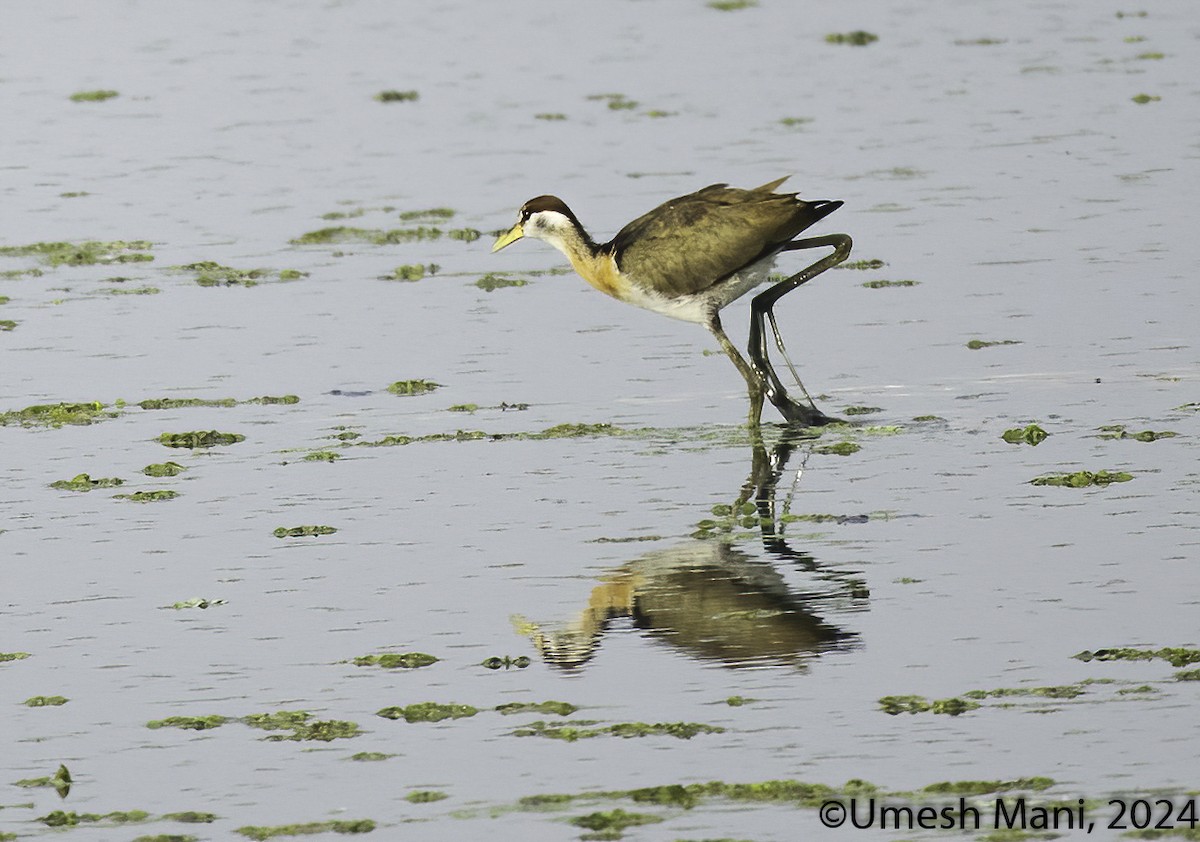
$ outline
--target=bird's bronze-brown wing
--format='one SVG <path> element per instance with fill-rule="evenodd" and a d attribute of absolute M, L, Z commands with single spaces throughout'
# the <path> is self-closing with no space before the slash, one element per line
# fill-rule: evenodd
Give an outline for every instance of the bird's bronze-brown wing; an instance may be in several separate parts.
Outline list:
<path fill-rule="evenodd" d="M 795 194 L 771 192 L 785 179 L 780 179 L 750 190 L 734 188 L 719 183 L 667 202 L 626 225 L 603 249 L 613 253 L 620 271 L 638 284 L 671 297 L 699 293 L 721 280 L 771 254 L 795 236 L 840 206 L 841 202 L 803 202 Z"/>

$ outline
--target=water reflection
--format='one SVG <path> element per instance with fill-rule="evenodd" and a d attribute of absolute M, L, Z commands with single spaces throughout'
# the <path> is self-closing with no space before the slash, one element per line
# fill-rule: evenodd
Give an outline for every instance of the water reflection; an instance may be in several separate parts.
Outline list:
<path fill-rule="evenodd" d="M 642 630 L 647 638 L 673 647 L 690 657 L 731 666 L 786 665 L 804 669 L 808 659 L 826 650 L 853 645 L 857 637 L 821 617 L 835 602 L 865 605 L 866 589 L 849 573 L 824 570 L 812 555 L 789 545 L 777 516 L 776 489 L 791 456 L 805 441 L 797 431 L 788 431 L 770 451 L 755 437 L 750 475 L 740 492 L 734 509 L 753 503 L 767 558 L 757 558 L 721 539 L 694 539 L 674 547 L 646 553 L 612 570 L 592 589 L 585 607 L 568 623 L 549 629 L 521 618 L 515 620 L 518 630 L 530 639 L 547 663 L 565 669 L 581 669 L 595 654 L 607 629 L 623 620 Z M 804 571 L 825 582 L 821 590 L 805 593 L 791 590 L 780 570 L 790 566 Z"/>

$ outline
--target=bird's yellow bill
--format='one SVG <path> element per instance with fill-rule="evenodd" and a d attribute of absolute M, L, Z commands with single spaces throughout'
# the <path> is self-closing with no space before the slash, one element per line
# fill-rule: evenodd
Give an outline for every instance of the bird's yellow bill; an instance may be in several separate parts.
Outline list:
<path fill-rule="evenodd" d="M 511 229 L 496 240 L 491 250 L 493 253 L 520 239 L 524 236 L 522 223 L 516 223 Z"/>

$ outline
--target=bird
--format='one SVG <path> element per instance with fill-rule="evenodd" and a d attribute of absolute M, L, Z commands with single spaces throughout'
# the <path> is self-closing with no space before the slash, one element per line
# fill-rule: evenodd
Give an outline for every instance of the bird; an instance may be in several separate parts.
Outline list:
<path fill-rule="evenodd" d="M 749 422 L 752 429 L 760 426 L 764 395 L 791 426 L 819 426 L 838 421 L 818 410 L 796 375 L 809 405 L 795 401 L 788 393 L 769 360 L 763 320 L 769 320 L 777 346 L 795 377 L 796 371 L 787 355 L 772 307 L 784 295 L 819 274 L 847 259 L 853 243 L 846 233 L 799 239 L 798 235 L 844 205 L 838 200 L 802 201 L 797 193 L 775 192 L 788 175 L 751 189 L 733 188 L 722 182 L 670 200 L 626 224 L 610 241 L 597 245 L 564 201 L 553 195 L 541 195 L 523 203 L 516 223 L 494 241 L 493 254 L 522 238 L 542 239 L 564 254 L 576 272 L 593 287 L 611 297 L 673 318 L 706 326 L 744 378 L 750 399 Z M 832 252 L 801 271 L 776 283 L 752 298 L 748 364 L 721 327 L 720 310 L 770 279 L 770 271 L 782 251 L 832 247 Z"/>

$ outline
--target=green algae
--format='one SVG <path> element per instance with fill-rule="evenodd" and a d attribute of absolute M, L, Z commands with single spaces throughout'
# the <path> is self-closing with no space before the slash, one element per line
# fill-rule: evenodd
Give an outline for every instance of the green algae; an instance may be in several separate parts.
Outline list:
<path fill-rule="evenodd" d="M 176 433 L 162 433 L 156 440 L 165 446 L 175 448 L 188 448 L 197 449 L 231 445 L 244 441 L 246 436 L 235 433 L 226 433 L 213 430 L 209 431 L 196 431 Z"/>
<path fill-rule="evenodd" d="M 328 526 L 318 525 L 304 525 L 293 527 L 278 527 L 271 533 L 278 538 L 307 537 L 312 537 L 333 534 L 337 532 L 337 528 Z"/>
<path fill-rule="evenodd" d="M 1200 669 L 1196 669 L 1177 672 L 1174 676 L 1176 680 L 1183 681 L 1200 681 Z"/>
<path fill-rule="evenodd" d="M 846 456 L 851 455 L 861 450 L 861 446 L 855 442 L 846 440 L 840 442 L 824 445 L 817 446 L 812 449 L 814 453 L 825 455 L 833 455 Z"/>
<path fill-rule="evenodd" d="M 639 103 L 626 97 L 623 93 L 603 93 L 586 96 L 586 99 L 590 101 L 601 101 L 605 102 L 610 110 L 632 110 L 637 108 Z"/>
<path fill-rule="evenodd" d="M 357 737 L 362 733 L 357 723 L 351 721 L 331 720 L 320 720 L 322 721 L 305 722 L 293 725 L 290 734 L 272 734 L 265 738 L 269 741 L 315 741 L 330 742 L 336 739 L 345 739 Z"/>
<path fill-rule="evenodd" d="M 284 730 L 302 726 L 311 718 L 311 714 L 305 711 L 291 711 L 281 710 L 273 713 L 253 714 L 244 717 L 242 721 L 249 726 L 266 730 Z"/>
<path fill-rule="evenodd" d="M 159 720 L 152 720 L 147 723 L 146 727 L 151 729 L 174 728 L 185 730 L 210 730 L 221 726 L 230 721 L 228 717 L 220 715 L 210 715 L 206 716 L 174 716 Z"/>
<path fill-rule="evenodd" d="M 30 268 L 8 270 L 0 271 L 0 279 L 11 280 L 23 277 L 42 277 L 45 273 L 40 269 L 36 267 L 28 267 Z"/>
<path fill-rule="evenodd" d="M 19 425 L 25 427 L 43 426 L 48 427 L 60 427 L 64 425 L 88 425 L 98 421 L 116 417 L 118 413 L 105 411 L 106 405 L 98 401 L 75 403 L 60 402 L 56 404 L 36 405 L 17 410 L 0 413 L 0 426 Z"/>
<path fill-rule="evenodd" d="M 1068 474 L 1051 474 L 1034 478 L 1028 482 L 1036 486 L 1056 486 L 1076 488 L 1082 488 L 1094 486 L 1106 486 L 1113 483 L 1126 482 L 1134 479 L 1133 475 L 1126 472 L 1110 472 L 1105 469 L 1094 473 L 1089 471 L 1079 471 Z"/>
<path fill-rule="evenodd" d="M 107 295 L 154 295 L 162 293 L 159 288 L 151 286 L 144 286 L 140 287 L 122 288 L 116 287 L 100 289 L 100 292 Z"/>
<path fill-rule="evenodd" d="M 141 473 L 147 476 L 157 478 L 174 477 L 188 469 L 180 464 L 171 461 L 163 463 L 155 463 L 148 465 L 142 469 Z"/>
<path fill-rule="evenodd" d="M 398 90 L 390 89 L 379 92 L 374 96 L 375 100 L 383 103 L 406 102 L 411 102 L 419 100 L 419 92 L 415 90 Z"/>
<path fill-rule="evenodd" d="M 724 701 L 724 703 L 731 707 L 740 707 L 756 701 L 755 699 L 743 697 L 738 695 L 728 697 Z"/>
<path fill-rule="evenodd" d="M 505 277 L 505 275 L 490 272 L 479 278 L 475 283 L 475 286 L 489 293 L 502 288 L 524 287 L 529 283 L 523 279 Z"/>
<path fill-rule="evenodd" d="M 375 762 L 387 760 L 398 755 L 379 752 L 359 752 L 350 756 L 349 760 L 360 762 Z"/>
<path fill-rule="evenodd" d="M 497 705 L 494 710 L 504 715 L 531 713 L 551 714 L 561 716 L 568 716 L 580 709 L 576 706 L 565 702 L 549 700 L 541 703 L 523 702 L 516 702 Z"/>
<path fill-rule="evenodd" d="M 131 842 L 199 842 L 198 837 L 186 834 L 154 834 L 152 835 L 142 835 L 134 838 Z"/>
<path fill-rule="evenodd" d="M 432 702 L 424 702 L 401 707 L 397 706 L 386 707 L 377 712 L 378 716 L 393 720 L 403 719 L 408 723 L 421 722 L 438 722 L 447 719 L 457 719 L 471 717 L 479 713 L 478 709 L 470 705 L 456 704 L 444 704 Z"/>
<path fill-rule="evenodd" d="M 238 269 L 220 264 L 214 261 L 199 261 L 193 263 L 169 267 L 172 269 L 194 273 L 196 283 L 203 287 L 232 286 L 253 287 L 263 280 L 273 278 L 283 281 L 297 280 L 309 274 L 292 268 L 278 271 L 263 268 L 247 269 Z"/>
<path fill-rule="evenodd" d="M 225 599 L 210 599 L 198 597 L 174 603 L 168 606 L 162 606 L 174 610 L 197 609 L 205 610 L 211 607 L 227 604 Z"/>
<path fill-rule="evenodd" d="M 376 823 L 370 819 L 351 820 L 339 820 L 271 826 L 245 826 L 237 828 L 235 832 L 257 842 L 283 836 L 311 835 L 329 832 L 344 834 L 368 833 L 375 829 Z"/>
<path fill-rule="evenodd" d="M 49 487 L 60 490 L 66 490 L 78 492 L 86 492 L 94 489 L 119 487 L 124 483 L 123 479 L 113 477 L 92 479 L 88 473 L 81 473 L 69 480 L 60 480 L 50 483 Z"/>
<path fill-rule="evenodd" d="M 453 405 L 447 408 L 447 411 L 456 412 L 463 412 L 471 414 L 479 410 L 480 408 L 478 404 L 472 403 L 465 404 L 461 404 Z"/>
<path fill-rule="evenodd" d="M 564 114 L 556 112 L 545 112 L 533 115 L 535 119 L 547 121 L 563 121 L 567 120 L 567 116 Z"/>
<path fill-rule="evenodd" d="M 782 125 L 790 128 L 802 126 L 814 122 L 814 118 L 806 117 L 786 117 L 780 119 L 778 122 Z"/>
<path fill-rule="evenodd" d="M 1200 649 L 1192 649 L 1180 647 L 1164 647 L 1157 650 L 1140 649 L 1121 647 L 1081 652 L 1071 657 L 1085 662 L 1096 661 L 1133 661 L 1158 659 L 1167 661 L 1172 667 L 1181 668 L 1200 661 Z"/>
<path fill-rule="evenodd" d="M 844 262 L 833 268 L 837 269 L 864 270 L 873 270 L 881 268 L 887 265 L 885 261 L 878 259 L 862 259 L 858 260 Z"/>
<path fill-rule="evenodd" d="M 358 666 L 377 666 L 387 669 L 415 669 L 429 666 L 439 661 L 438 657 L 419 652 L 409 652 L 405 653 L 387 653 L 376 655 L 366 655 L 354 658 L 353 663 Z"/>
<path fill-rule="evenodd" d="M 901 280 L 877 280 L 864 282 L 860 285 L 869 289 L 876 289 L 902 287 L 912 287 L 920 284 L 919 280 L 903 279 Z"/>
<path fill-rule="evenodd" d="M 552 726 L 543 721 L 539 720 L 511 732 L 512 736 L 524 737 L 535 736 L 574 742 L 583 739 L 604 736 L 617 736 L 625 739 L 652 736 L 668 736 L 686 740 L 700 734 L 724 733 L 725 728 L 699 723 L 680 722 L 670 723 L 656 723 L 626 722 L 592 728 L 582 726 L 591 723 L 580 723 L 574 726 Z"/>
<path fill-rule="evenodd" d="M 847 33 L 830 33 L 825 36 L 825 42 L 833 44 L 847 44 L 853 46 L 865 46 L 878 40 L 878 36 L 872 33 L 861 30 L 857 30 Z"/>
<path fill-rule="evenodd" d="M 347 226 L 333 226 L 307 232 L 289 241 L 292 245 L 319 245 L 353 243 L 360 243 L 376 245 L 391 245 L 428 240 L 436 240 L 443 236 L 443 231 L 437 227 L 422 226 L 394 229 L 370 229 Z"/>
<path fill-rule="evenodd" d="M 474 228 L 464 227 L 465 228 L 452 229 L 447 232 L 447 236 L 451 239 L 469 243 L 477 240 L 484 236 L 482 232 Z"/>
<path fill-rule="evenodd" d="M 423 379 L 395 381 L 387 387 L 387 391 L 393 394 L 404 396 L 411 396 L 427 394 L 434 391 L 444 385 L 435 382 Z"/>
<path fill-rule="evenodd" d="M 710 0 L 706 5 L 711 8 L 721 11 L 735 11 L 758 6 L 757 0 Z"/>
<path fill-rule="evenodd" d="M 633 813 L 617 808 L 609 811 L 599 811 L 569 819 L 570 823 L 576 826 L 603 833 L 606 835 L 590 838 L 619 839 L 625 828 L 663 822 L 663 818 L 649 814 Z"/>
<path fill-rule="evenodd" d="M 209 399 L 193 398 L 162 398 L 158 399 L 147 399 L 135 404 L 144 410 L 158 410 L 203 407 L 232 407 L 237 405 L 238 401 L 232 398 Z"/>
<path fill-rule="evenodd" d="M 106 822 L 118 825 L 143 822 L 149 820 L 149 813 L 140 810 L 116 811 L 104 814 L 80 813 L 69 811 L 57 810 L 36 819 L 50 827 L 72 827 L 83 824 Z"/>
<path fill-rule="evenodd" d="M 294 405 L 300 403 L 300 399 L 297 395 L 288 394 L 275 396 L 266 395 L 248 399 L 243 402 L 247 404 L 268 405 Z"/>
<path fill-rule="evenodd" d="M 1130 439 L 1142 442 L 1151 442 L 1166 438 L 1176 437 L 1178 433 L 1171 431 L 1159 431 L 1145 430 L 1137 433 L 1128 431 L 1125 425 L 1116 424 L 1100 426 L 1097 438 L 1115 440 Z"/>
<path fill-rule="evenodd" d="M 923 793 L 966 796 L 977 796 L 1009 791 L 1043 791 L 1052 787 L 1056 783 L 1052 778 L 1037 776 L 1006 781 L 997 780 L 985 781 L 949 781 L 933 783 L 921 789 Z"/>
<path fill-rule="evenodd" d="M 392 279 L 406 281 L 416 281 L 420 280 L 426 276 L 428 268 L 425 264 L 406 264 L 397 267 L 389 278 Z"/>
<path fill-rule="evenodd" d="M 878 413 L 883 411 L 882 407 L 872 406 L 848 406 L 843 409 L 844 414 L 851 416 L 871 414 Z"/>
<path fill-rule="evenodd" d="M 18 780 L 12 785 L 23 788 L 55 788 L 61 797 L 65 797 L 69 792 L 73 781 L 70 773 L 65 765 L 61 764 L 52 776 Z"/>
<path fill-rule="evenodd" d="M 102 264 L 122 264 L 154 261 L 154 257 L 146 252 L 154 247 L 150 242 L 141 240 L 127 241 L 117 241 L 49 242 L 42 242 L 24 245 L 0 247 L 0 256 L 35 257 L 48 266 L 55 267 L 62 265 L 75 266 Z"/>
<path fill-rule="evenodd" d="M 419 790 L 408 793 L 404 799 L 415 804 L 428 803 L 432 803 L 450 798 L 448 794 L 444 792 L 433 790 Z"/>
<path fill-rule="evenodd" d="M 1014 345 L 1023 344 L 1019 341 L 1015 340 L 984 340 L 974 339 L 966 342 L 966 347 L 972 350 L 977 350 L 985 348 L 997 346 Z"/>
<path fill-rule="evenodd" d="M 107 89 L 97 89 L 95 90 L 80 91 L 70 95 L 69 99 L 73 102 L 102 102 L 119 96 L 118 91 Z"/>
<path fill-rule="evenodd" d="M 183 811 L 164 814 L 161 818 L 167 821 L 173 821 L 183 823 L 211 823 L 215 821 L 217 817 L 214 813 L 200 811 Z"/>
<path fill-rule="evenodd" d="M 325 462 L 330 463 L 342 458 L 342 454 L 333 451 L 323 450 L 308 453 L 303 457 L 303 461 L 316 462 Z"/>
<path fill-rule="evenodd" d="M 59 706 L 65 705 L 70 700 L 62 696 L 57 695 L 53 696 L 34 696 L 25 700 L 23 704 L 28 707 L 36 707 Z"/>
<path fill-rule="evenodd" d="M 1134 103 L 1143 105 L 1148 103 L 1161 101 L 1161 96 L 1157 95 L 1150 95 L 1145 93 L 1141 93 L 1131 98 Z"/>
<path fill-rule="evenodd" d="M 31 657 L 30 653 L 22 652 L 9 652 L 11 653 L 0 652 L 0 663 L 2 663 L 26 659 Z"/>
<path fill-rule="evenodd" d="M 158 489 L 160 490 L 142 491 L 138 491 L 131 494 L 120 494 L 114 495 L 114 499 L 125 499 L 134 502 L 142 503 L 149 502 L 158 502 L 171 500 L 179 497 L 179 492 L 168 489 Z"/>
<path fill-rule="evenodd" d="M 966 697 L 973 699 L 1002 698 L 1017 696 L 1031 696 L 1055 699 L 1070 699 L 1075 698 L 1085 693 L 1085 688 L 1080 684 L 1049 686 L 1026 688 L 1004 688 L 989 690 L 974 690 L 961 694 Z"/>
<path fill-rule="evenodd" d="M 1049 434 L 1037 424 L 1030 424 L 1023 428 L 1013 428 L 1005 431 L 1001 437 L 1005 442 L 1012 444 L 1026 443 L 1032 446 L 1036 446 L 1046 439 Z"/>
<path fill-rule="evenodd" d="M 882 711 L 893 716 L 902 713 L 914 714 L 927 712 L 955 716 L 980 707 L 978 703 L 961 699 L 955 697 L 939 700 L 929 700 L 924 697 L 916 695 L 895 695 L 879 698 L 878 703 Z"/>
<path fill-rule="evenodd" d="M 15 321 L 5 319 L 0 321 L 0 330 L 5 331 L 11 331 L 15 329 L 19 323 Z"/>

